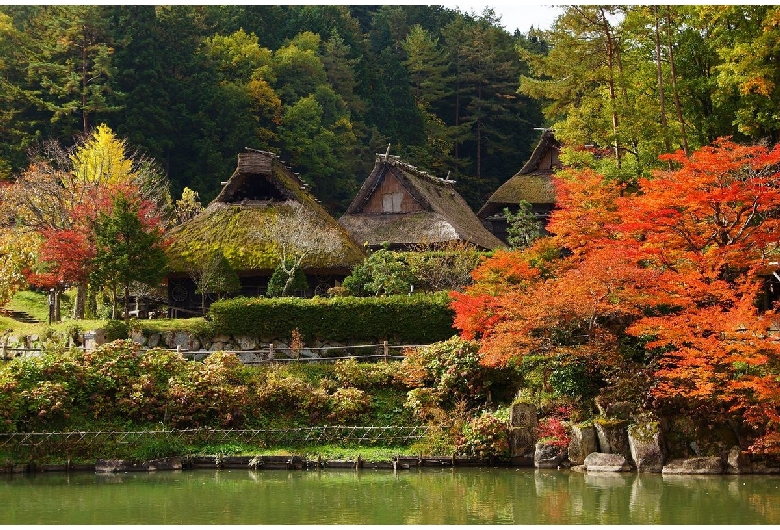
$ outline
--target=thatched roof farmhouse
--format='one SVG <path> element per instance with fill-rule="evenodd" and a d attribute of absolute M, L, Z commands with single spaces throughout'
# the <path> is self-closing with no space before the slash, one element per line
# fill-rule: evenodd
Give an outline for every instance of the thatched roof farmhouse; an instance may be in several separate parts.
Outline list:
<path fill-rule="evenodd" d="M 200 307 L 200 295 L 194 294 L 195 286 L 190 273 L 192 266 L 198 259 L 215 251 L 221 252 L 231 266 L 240 275 L 243 295 L 254 296 L 264 294 L 268 279 L 280 261 L 278 245 L 266 227 L 283 220 L 294 225 L 297 217 L 305 217 L 329 235 L 328 251 L 310 253 L 303 262 L 303 268 L 309 281 L 310 291 L 301 295 L 319 293 L 350 273 L 351 269 L 365 258 L 363 250 L 306 189 L 306 184 L 300 179 L 271 152 L 250 150 L 239 154 L 237 168 L 216 198 L 197 216 L 171 230 L 168 235 L 170 242 L 168 249 L 171 272 L 169 279 L 169 294 L 171 305 L 180 308 Z M 311 234 L 301 233 L 299 237 L 311 239 Z"/>
<path fill-rule="evenodd" d="M 555 192 L 552 182 L 552 174 L 562 166 L 559 158 L 560 144 L 554 137 L 553 131 L 546 129 L 530 158 L 521 170 L 499 187 L 477 213 L 477 216 L 494 235 L 505 242 L 507 238 L 506 230 L 507 224 L 503 211 L 507 207 L 512 213 L 516 212 L 521 201 L 530 203 L 533 213 L 542 222 L 543 232 L 551 211 L 555 205 Z"/>
<path fill-rule="evenodd" d="M 339 222 L 352 236 L 354 240 L 375 249 L 387 244 L 390 248 L 405 249 L 415 246 L 460 241 L 468 242 L 483 249 L 491 249 L 505 245 L 487 230 L 455 189 L 452 181 L 435 177 L 404 162 L 398 156 L 377 155 L 375 166 L 367 179 Z"/>

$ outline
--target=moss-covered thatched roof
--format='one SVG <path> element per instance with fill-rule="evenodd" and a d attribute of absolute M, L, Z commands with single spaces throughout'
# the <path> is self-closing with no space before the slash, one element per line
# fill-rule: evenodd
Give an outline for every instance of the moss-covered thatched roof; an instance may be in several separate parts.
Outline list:
<path fill-rule="evenodd" d="M 451 181 L 438 178 L 405 163 L 395 156 L 379 155 L 373 170 L 346 212 L 339 220 L 357 242 L 377 247 L 387 243 L 393 246 L 403 247 L 421 244 L 432 244 L 453 241 L 465 241 L 486 249 L 492 249 L 505 245 L 484 227 L 465 201 L 456 191 Z M 419 206 L 419 210 L 394 213 L 382 213 L 363 211 L 384 180 L 389 174 L 394 177 Z"/>
<path fill-rule="evenodd" d="M 168 253 L 171 270 L 175 273 L 186 272 L 193 261 L 214 251 L 221 251 L 233 268 L 241 274 L 267 274 L 277 266 L 280 258 L 277 247 L 263 229 L 278 216 L 295 216 L 300 212 L 298 205 L 313 213 L 317 223 L 331 230 L 338 239 L 337 252 L 311 254 L 304 262 L 305 271 L 315 273 L 345 273 L 364 259 L 364 251 L 305 188 L 305 184 L 299 179 L 271 152 L 253 151 L 239 154 L 237 168 L 215 200 L 194 218 L 172 229 L 167 235 L 169 242 Z"/>
<path fill-rule="evenodd" d="M 555 170 L 559 167 L 558 156 L 560 145 L 555 139 L 552 130 L 546 130 L 529 159 L 522 169 L 498 188 L 490 197 L 476 215 L 480 218 L 485 218 L 503 210 L 504 207 L 518 205 L 522 200 L 534 205 L 551 205 L 555 203 L 555 191 L 552 181 L 552 176 Z"/>

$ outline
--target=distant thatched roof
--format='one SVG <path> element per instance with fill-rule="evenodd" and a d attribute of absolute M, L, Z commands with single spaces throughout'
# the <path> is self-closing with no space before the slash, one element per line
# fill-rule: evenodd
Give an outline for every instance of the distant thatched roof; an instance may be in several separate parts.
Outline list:
<path fill-rule="evenodd" d="M 298 205 L 314 213 L 318 223 L 332 230 L 339 240 L 339 251 L 309 256 L 304 262 L 306 271 L 318 273 L 346 272 L 364 259 L 363 251 L 339 224 L 305 188 L 305 183 L 299 179 L 272 152 L 252 151 L 239 154 L 237 168 L 215 200 L 203 211 L 192 219 L 172 229 L 168 234 L 170 242 L 168 250 L 172 272 L 186 272 L 189 263 L 205 253 L 220 250 L 234 269 L 243 274 L 270 273 L 279 263 L 278 252 L 262 228 L 278 216 L 296 215 Z"/>
<path fill-rule="evenodd" d="M 558 157 L 560 145 L 555 139 L 552 130 L 546 130 L 529 159 L 522 169 L 497 189 L 483 206 L 476 215 L 480 218 L 485 218 L 503 210 L 504 207 L 516 205 L 525 200 L 532 205 L 551 205 L 555 203 L 555 191 L 552 181 L 552 174 L 561 166 Z"/>
<path fill-rule="evenodd" d="M 378 155 L 374 168 L 346 212 L 339 220 L 357 242 L 367 242 L 369 246 L 378 247 L 385 243 L 398 247 L 422 244 L 431 244 L 452 241 L 465 241 L 486 249 L 496 248 L 505 245 L 485 228 L 453 186 L 453 181 L 438 178 L 403 162 L 396 156 Z M 412 204 L 413 208 L 404 208 L 394 213 L 379 211 L 367 207 L 378 200 L 375 196 L 389 178 L 405 194 L 404 205 Z"/>

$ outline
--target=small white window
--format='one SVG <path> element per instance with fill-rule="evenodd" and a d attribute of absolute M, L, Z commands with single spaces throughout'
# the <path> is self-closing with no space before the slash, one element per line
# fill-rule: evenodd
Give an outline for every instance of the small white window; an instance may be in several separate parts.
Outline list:
<path fill-rule="evenodd" d="M 382 211 L 385 213 L 397 213 L 401 212 L 401 206 L 403 195 L 401 192 L 396 192 L 394 193 L 389 193 L 383 194 L 383 202 Z"/>

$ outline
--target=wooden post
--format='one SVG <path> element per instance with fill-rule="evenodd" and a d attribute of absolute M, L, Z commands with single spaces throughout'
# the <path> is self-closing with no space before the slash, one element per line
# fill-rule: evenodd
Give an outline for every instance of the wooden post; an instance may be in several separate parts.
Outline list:
<path fill-rule="evenodd" d="M 388 341 L 386 340 L 383 341 L 383 345 L 384 359 L 386 363 L 388 361 L 389 349 Z"/>
<path fill-rule="evenodd" d="M 274 345 L 273 343 L 269 343 L 269 360 L 273 360 L 274 356 Z"/>

